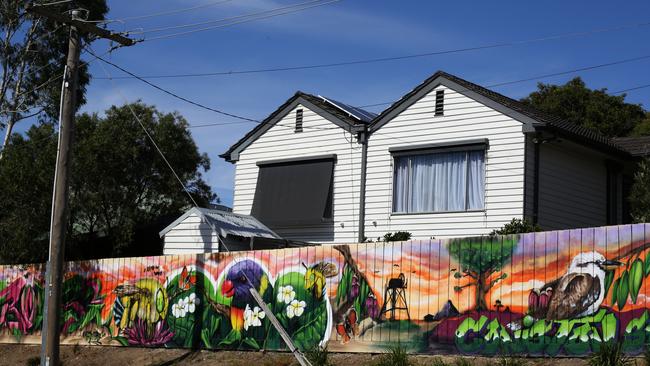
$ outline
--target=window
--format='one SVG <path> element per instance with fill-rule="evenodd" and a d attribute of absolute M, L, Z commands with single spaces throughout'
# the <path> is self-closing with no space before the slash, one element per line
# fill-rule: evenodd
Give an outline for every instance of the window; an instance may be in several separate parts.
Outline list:
<path fill-rule="evenodd" d="M 296 110 L 295 121 L 295 131 L 296 133 L 301 132 L 303 132 L 303 111 L 302 109 L 298 109 Z"/>
<path fill-rule="evenodd" d="M 444 90 L 438 90 L 436 91 L 435 102 L 435 116 L 440 116 L 444 115 Z"/>
<path fill-rule="evenodd" d="M 303 158 L 278 160 L 257 163 L 259 170 L 258 178 L 252 206 L 251 215 L 269 227 L 274 228 L 301 225 L 317 225 L 331 220 L 333 216 L 333 172 L 336 159 L 336 155 L 328 155 Z"/>
<path fill-rule="evenodd" d="M 393 194 L 393 213 L 417 213 L 480 210 L 484 208 L 485 158 L 485 149 L 476 149 L 474 150 L 437 152 L 395 156 L 394 160 L 395 164 Z"/>

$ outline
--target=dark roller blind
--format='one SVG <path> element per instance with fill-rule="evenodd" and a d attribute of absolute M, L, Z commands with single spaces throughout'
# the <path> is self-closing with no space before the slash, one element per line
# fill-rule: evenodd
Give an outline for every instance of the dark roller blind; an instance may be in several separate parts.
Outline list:
<path fill-rule="evenodd" d="M 260 169 L 252 208 L 251 215 L 270 227 L 276 227 L 296 225 L 309 225 L 318 224 L 332 218 L 332 206 L 333 176 L 334 158 L 326 158 L 325 159 L 258 164 Z"/>

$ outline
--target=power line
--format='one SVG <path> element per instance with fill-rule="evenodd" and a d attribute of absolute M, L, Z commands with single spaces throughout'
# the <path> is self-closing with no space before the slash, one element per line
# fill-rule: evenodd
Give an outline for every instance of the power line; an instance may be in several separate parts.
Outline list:
<path fill-rule="evenodd" d="M 650 84 L 644 84 L 646 85 L 642 85 L 625 89 L 613 92 L 611 93 L 614 94 L 618 94 L 625 93 L 631 91 L 642 89 L 650 87 Z"/>
<path fill-rule="evenodd" d="M 86 50 L 98 59 L 141 81 L 154 88 L 164 93 L 191 104 L 196 106 L 219 114 L 231 117 L 242 120 L 259 123 L 260 121 L 230 113 L 226 112 L 210 107 L 204 105 L 181 96 L 173 92 L 167 90 L 140 77 L 112 62 L 108 61 L 101 57 L 94 54 L 92 50 L 88 49 Z"/>
<path fill-rule="evenodd" d="M 514 84 L 530 81 L 565 75 L 583 71 L 587 71 L 605 67 L 613 66 L 637 61 L 650 59 L 650 55 L 646 55 L 642 56 L 636 57 L 594 65 L 553 73 L 545 74 L 532 77 L 497 83 L 485 85 L 486 88 L 491 88 Z M 360 108 L 379 106 L 395 103 L 395 100 L 390 102 L 386 102 L 362 105 L 358 106 Z M 650 84 L 643 86 L 637 87 L 619 91 L 610 94 L 615 94 L 646 87 L 650 87 Z"/>
<path fill-rule="evenodd" d="M 141 76 L 142 78 L 147 79 L 180 78 L 187 77 L 198 77 L 249 74 L 300 70 L 309 69 L 325 68 L 374 63 L 426 57 L 447 54 L 467 52 L 487 49 L 500 48 L 566 38 L 572 38 L 580 36 L 616 31 L 633 28 L 650 26 L 650 22 L 619 26 L 611 28 L 598 29 L 580 32 L 575 32 L 517 41 L 505 42 L 446 50 L 433 51 L 422 53 L 389 57 L 385 57 L 326 63 L 307 65 L 288 66 L 282 67 L 242 70 L 224 71 L 201 73 L 191 73 L 160 75 L 153 75 Z M 126 79 L 131 77 L 125 76 L 116 76 L 115 79 Z M 107 79 L 104 77 L 99 77 L 95 79 Z"/>
<path fill-rule="evenodd" d="M 197 209 L 201 217 L 210 226 L 213 233 L 217 233 L 218 244 L 224 248 L 227 252 L 231 252 L 226 243 L 221 238 L 211 220 L 209 220 L 199 206 L 194 198 L 189 191 L 187 187 L 176 172 L 154 139 L 135 112 L 122 92 L 116 85 L 114 80 L 111 79 L 114 88 L 122 97 L 131 113 L 143 130 L 165 163 L 190 199 L 192 203 Z M 291 339 L 278 321 L 268 307 L 257 290 L 253 288 L 249 290 L 257 303 L 266 311 L 273 326 L 280 334 L 282 338 L 290 349 L 293 355 L 302 366 L 311 366 L 311 364 L 300 351 L 293 344 Z M 101 67 L 110 79 L 110 74 L 102 64 Z M 252 283 L 251 279 L 245 274 L 243 275 L 249 283 Z M 237 257 L 233 257 L 233 260 L 236 264 L 239 260 Z"/>
<path fill-rule="evenodd" d="M 146 19 L 155 17 L 178 14 L 181 13 L 200 9 L 222 4 L 233 1 L 234 0 L 222 0 L 220 1 L 216 1 L 204 4 L 191 7 L 155 13 L 137 16 L 132 16 L 119 19 L 122 21 L 126 21 Z"/>
<path fill-rule="evenodd" d="M 268 11 L 257 13 L 258 14 L 269 13 L 271 14 L 254 17 L 250 17 L 256 14 L 256 13 L 236 17 L 233 18 L 249 17 L 241 20 L 192 30 L 163 35 L 150 38 L 146 38 L 140 41 L 141 42 L 164 39 L 210 30 L 227 27 L 234 25 L 265 19 L 297 12 L 307 10 L 313 8 L 322 6 L 341 1 L 342 0 L 332 0 L 321 2 L 323 0 L 316 0 L 309 2 L 298 4 L 285 8 L 289 8 L 289 10 L 278 12 L 277 11 L 283 8 L 279 8 Z M 319 2 L 315 4 L 306 6 L 301 6 L 309 3 Z M 222 22 L 225 20 L 214 21 L 217 22 Z M 147 33 L 146 29 L 143 33 Z"/>
<path fill-rule="evenodd" d="M 228 21 L 251 17 L 259 15 L 265 15 L 269 13 L 273 13 L 278 11 L 307 5 L 315 3 L 323 2 L 325 0 L 313 0 L 305 2 L 294 4 L 267 10 L 251 13 L 230 17 L 220 19 L 194 23 L 171 26 L 157 28 L 146 30 L 145 33 L 153 33 L 176 29 L 189 28 L 201 26 L 209 24 L 222 23 Z"/>

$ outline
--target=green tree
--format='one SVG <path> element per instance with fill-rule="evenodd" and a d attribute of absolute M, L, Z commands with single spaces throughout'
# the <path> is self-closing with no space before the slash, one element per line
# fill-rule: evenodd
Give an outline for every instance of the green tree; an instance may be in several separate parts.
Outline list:
<path fill-rule="evenodd" d="M 0 146 L 0 160 L 2 156 L 2 150 L 12 135 L 13 128 L 18 122 L 37 116 L 42 121 L 49 121 L 57 118 L 60 93 L 60 80 L 51 80 L 62 74 L 65 63 L 68 45 L 68 36 L 67 27 L 52 20 L 34 16 L 25 11 L 25 5 L 31 3 L 37 4 L 52 2 L 48 0 L 39 0 L 35 1 L 4 1 L 0 2 L 0 62 L 2 73 L 0 81 L 0 130 L 5 129 L 4 137 Z M 94 21 L 103 20 L 108 10 L 105 0 L 76 0 L 75 2 L 47 5 L 51 12 L 63 13 L 73 6 L 89 10 L 88 19 Z M 83 64 L 79 70 L 79 88 L 77 108 L 85 103 L 85 89 L 90 79 L 87 66 Z M 83 41 L 89 42 L 90 38 L 82 34 Z"/>
<path fill-rule="evenodd" d="M 646 117 L 646 112 L 641 105 L 625 103 L 625 94 L 617 96 L 607 94 L 607 89 L 598 89 L 594 90 L 587 88 L 583 80 L 577 77 L 562 85 L 556 85 L 539 83 L 537 91 L 533 92 L 521 101 L 551 115 L 597 131 L 608 137 L 618 137 L 630 135 L 637 125 L 641 123 Z"/>
<path fill-rule="evenodd" d="M 175 218 L 192 204 L 177 180 L 148 139 L 126 106 L 108 108 L 104 116 L 84 114 L 77 118 L 73 153 L 67 255 L 69 259 L 102 255 L 134 255 L 155 254 L 159 248 L 150 248 L 148 252 L 141 250 L 146 241 L 160 243 L 157 233 L 161 226 L 151 231 L 151 237 L 137 237 L 138 230 L 162 217 Z M 0 191 L 0 254 L 5 262 L 27 262 L 42 261 L 46 258 L 57 135 L 51 124 L 32 126 L 25 136 L 15 134 L 6 150 L 6 157 L 0 164 L 0 185 L 7 188 Z M 207 155 L 200 153 L 189 131 L 187 121 L 177 113 L 160 113 L 154 107 L 135 102 L 131 106 L 152 135 L 180 178 L 201 206 L 217 199 L 201 175 L 211 167 Z"/>
<path fill-rule="evenodd" d="M 475 310 L 480 311 L 489 309 L 485 298 L 489 290 L 497 283 L 507 277 L 506 273 L 497 274 L 510 259 L 517 244 L 517 239 L 508 237 L 485 237 L 487 238 L 463 239 L 452 239 L 448 245 L 448 249 L 450 256 L 460 263 L 460 268 L 454 271 L 454 278 L 459 279 L 469 278 L 469 282 L 463 285 L 454 287 L 455 292 L 461 292 L 464 288 L 471 287 L 476 287 Z"/>
<path fill-rule="evenodd" d="M 650 222 L 650 158 L 646 158 L 640 162 L 634 177 L 634 181 L 629 198 L 632 218 L 636 223 Z"/>

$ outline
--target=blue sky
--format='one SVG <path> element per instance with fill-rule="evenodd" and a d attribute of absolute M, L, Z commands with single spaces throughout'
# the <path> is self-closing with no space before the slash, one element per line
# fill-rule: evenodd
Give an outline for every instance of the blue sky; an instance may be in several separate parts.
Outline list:
<path fill-rule="evenodd" d="M 650 1 L 546 1 L 530 2 L 514 1 L 472 2 L 343 0 L 324 6 L 263 20 L 161 40 L 153 40 L 117 50 L 109 57 L 112 61 L 139 75 L 198 73 L 304 65 L 413 54 L 523 40 L 567 33 L 605 29 L 650 22 Z M 650 55 L 650 24 L 620 30 L 499 48 L 361 65 L 268 73 L 151 80 L 161 86 L 190 99 L 218 109 L 256 119 L 263 119 L 297 90 L 328 96 L 355 106 L 394 101 L 439 69 L 483 85 L 515 80 L 641 56 Z M 210 155 L 212 166 L 205 178 L 226 205 L 232 204 L 234 166 L 217 157 L 255 125 L 249 122 L 221 126 L 191 129 L 201 151 Z M 150 29 L 212 20 L 294 4 L 305 0 L 234 0 L 179 14 L 110 24 L 113 30 Z M 117 86 L 129 101 L 141 100 L 167 112 L 178 111 L 192 124 L 230 122 L 235 120 L 196 107 L 166 95 L 136 80 L 116 80 Z M 615 91 L 650 83 L 650 58 L 641 61 L 540 80 L 560 84 L 579 74 L 591 88 L 605 88 Z M 208 0 L 126 1 L 111 0 L 108 18 L 117 19 L 215 2 Z M 95 79 L 88 88 L 88 103 L 82 111 L 100 112 L 114 104 L 123 104 L 124 100 L 108 80 Z M 495 88 L 499 92 L 514 98 L 523 97 L 535 89 L 536 81 L 532 81 Z M 628 101 L 650 106 L 650 87 L 628 93 Z M 90 65 L 93 76 L 106 76 L 96 61 Z M 108 44 L 97 41 L 94 50 L 103 52 Z M 106 66 L 115 77 L 122 73 Z M 377 113 L 382 107 L 369 108 Z M 148 37 L 165 33 L 148 33 Z"/>

